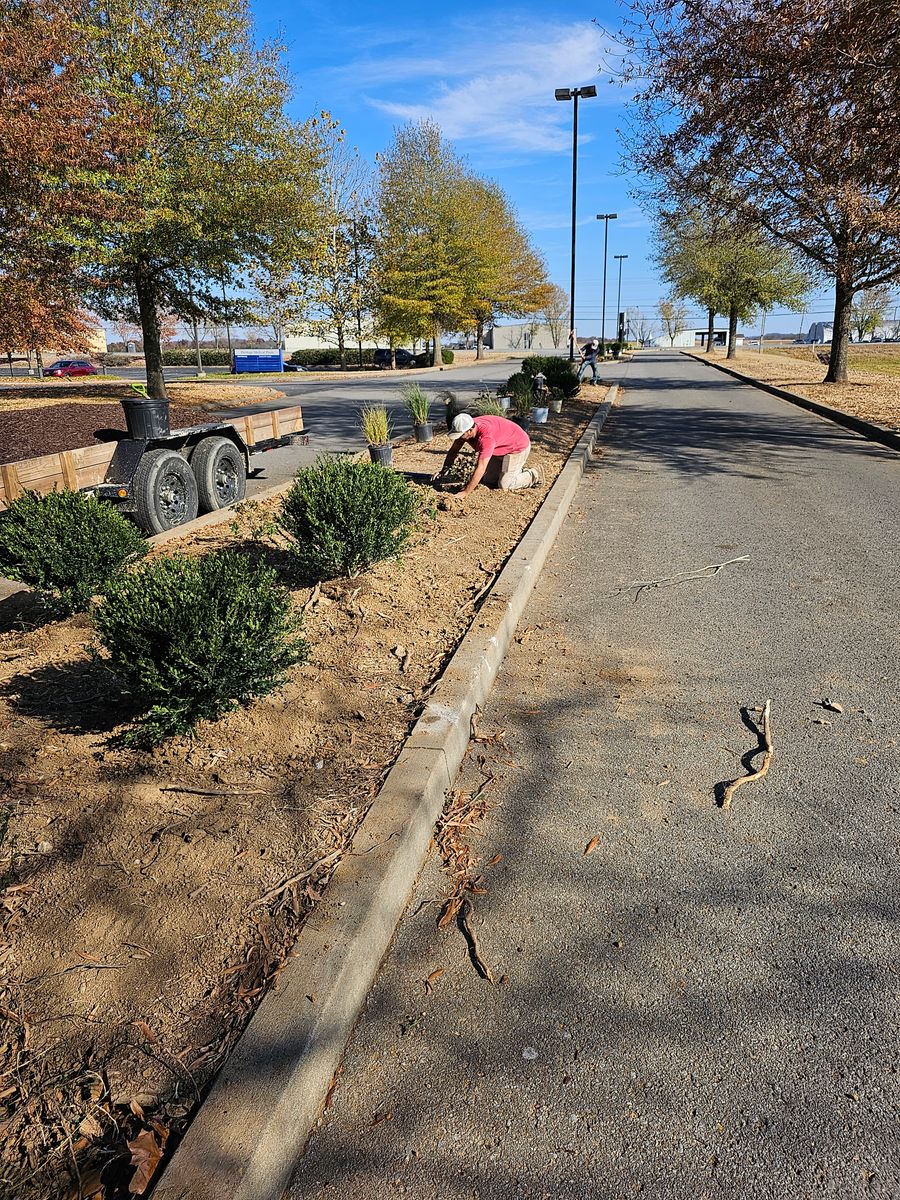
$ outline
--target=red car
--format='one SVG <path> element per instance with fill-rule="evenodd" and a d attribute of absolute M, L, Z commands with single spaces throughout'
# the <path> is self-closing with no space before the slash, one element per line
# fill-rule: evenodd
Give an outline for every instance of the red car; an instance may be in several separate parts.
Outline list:
<path fill-rule="evenodd" d="M 88 360 L 59 360 L 44 369 L 44 375 L 61 378 L 65 377 L 97 375 L 98 371 Z"/>

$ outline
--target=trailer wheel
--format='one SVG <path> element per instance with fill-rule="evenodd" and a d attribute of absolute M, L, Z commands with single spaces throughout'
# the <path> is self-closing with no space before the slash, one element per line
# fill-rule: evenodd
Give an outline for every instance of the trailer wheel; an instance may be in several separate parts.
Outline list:
<path fill-rule="evenodd" d="M 223 437 L 208 437 L 201 440 L 195 449 L 191 459 L 191 466 L 197 483 L 200 512 L 208 512 L 224 508 L 244 498 L 246 490 L 246 469 L 243 455 L 237 446 L 230 439 Z"/>
<path fill-rule="evenodd" d="M 139 463 L 133 479 L 136 521 L 143 531 L 149 534 L 161 533 L 194 519 L 198 512 L 198 489 L 191 467 L 183 456 L 170 449 L 160 448 L 144 454 Z"/>

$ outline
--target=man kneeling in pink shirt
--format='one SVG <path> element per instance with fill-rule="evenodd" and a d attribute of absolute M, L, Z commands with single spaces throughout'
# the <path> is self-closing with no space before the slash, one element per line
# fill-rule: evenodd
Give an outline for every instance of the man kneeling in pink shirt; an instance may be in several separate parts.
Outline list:
<path fill-rule="evenodd" d="M 473 417 L 467 413 L 461 413 L 452 421 L 451 432 L 455 439 L 446 456 L 442 468 L 431 478 L 436 482 L 450 467 L 466 443 L 472 442 L 477 455 L 477 464 L 468 482 L 460 494 L 464 496 L 469 495 L 480 482 L 505 490 L 528 488 L 542 484 L 542 475 L 537 467 L 524 468 L 532 446 L 528 435 L 519 425 L 505 418 L 493 415 Z"/>

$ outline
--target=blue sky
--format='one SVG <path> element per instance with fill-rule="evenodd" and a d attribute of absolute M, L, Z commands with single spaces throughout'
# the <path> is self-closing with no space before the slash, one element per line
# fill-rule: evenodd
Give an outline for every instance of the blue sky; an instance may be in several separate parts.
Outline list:
<path fill-rule="evenodd" d="M 622 304 L 651 314 L 664 291 L 648 258 L 649 224 L 629 193 L 629 179 L 622 173 L 617 128 L 624 128 L 626 92 L 610 78 L 620 52 L 611 34 L 621 25 L 622 9 L 610 0 L 586 8 L 530 2 L 477 7 L 447 0 L 440 6 L 399 0 L 393 4 L 305 0 L 290 6 L 282 0 L 251 0 L 259 36 L 282 38 L 295 85 L 293 114 L 301 118 L 325 108 L 346 127 L 349 142 L 370 160 L 391 141 L 393 128 L 407 120 L 431 116 L 478 173 L 495 178 L 509 195 L 555 281 L 568 290 L 570 246 L 572 104 L 554 101 L 554 88 L 595 83 L 599 97 L 580 101 L 576 313 L 579 335 L 599 332 L 604 224 L 594 219 L 597 212 L 617 212 L 618 220 L 610 222 L 606 333 L 614 329 L 617 280 L 615 254 L 628 254 L 623 266 Z M 797 330 L 801 316 L 769 314 L 768 328 Z M 828 316 L 828 301 L 813 301 L 807 321 Z"/>

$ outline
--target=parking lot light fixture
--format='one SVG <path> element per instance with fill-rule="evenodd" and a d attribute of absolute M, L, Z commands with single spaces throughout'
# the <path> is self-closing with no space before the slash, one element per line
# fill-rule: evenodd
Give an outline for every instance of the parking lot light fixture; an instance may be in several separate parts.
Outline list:
<path fill-rule="evenodd" d="M 618 281 L 617 304 L 616 312 L 617 314 L 617 340 L 623 342 L 626 340 L 624 335 L 625 323 L 621 317 L 621 296 L 622 274 L 622 264 L 629 256 L 626 254 L 614 255 L 614 259 L 619 262 Z"/>
<path fill-rule="evenodd" d="M 573 101 L 572 204 L 571 243 L 569 360 L 574 362 L 575 354 L 575 279 L 577 174 L 577 149 L 578 103 L 579 98 L 592 98 L 598 94 L 595 86 L 590 85 L 579 88 L 556 88 L 554 94 L 557 101 Z"/>
<path fill-rule="evenodd" d="M 617 213 L 607 213 L 603 214 L 597 214 L 596 219 L 604 221 L 604 244 L 603 267 L 602 303 L 601 320 L 601 346 L 605 354 L 605 325 L 606 303 L 607 261 L 608 235 L 608 224 L 610 220 L 617 219 Z"/>

